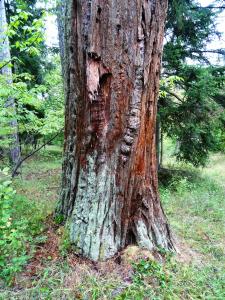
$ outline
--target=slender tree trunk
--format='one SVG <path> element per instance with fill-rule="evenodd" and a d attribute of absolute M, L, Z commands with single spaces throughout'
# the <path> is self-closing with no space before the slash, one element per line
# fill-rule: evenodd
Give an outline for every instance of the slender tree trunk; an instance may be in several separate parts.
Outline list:
<path fill-rule="evenodd" d="M 161 152 L 161 148 L 160 137 L 161 139 L 160 130 L 160 122 L 159 118 L 157 118 L 156 123 L 156 147 L 157 163 L 157 167 L 158 171 L 160 168 L 160 164 Z"/>
<path fill-rule="evenodd" d="M 152 249 L 158 246 L 168 249 L 173 249 L 169 228 L 159 200 L 158 189 L 155 131 L 160 65 L 164 28 L 167 6 L 167 0 L 89 0 L 67 0 L 66 4 L 65 27 L 65 38 L 66 92 L 65 150 L 61 200 L 56 212 L 69 219 L 71 226 L 71 240 L 81 254 L 94 260 L 109 258 L 129 244 L 135 244 L 148 249 Z"/>
<path fill-rule="evenodd" d="M 160 135 L 160 167 L 163 167 L 163 133 L 161 128 Z"/>
<path fill-rule="evenodd" d="M 62 71 L 62 75 L 65 76 L 65 40 L 70 37 L 65 37 L 65 22 L 64 18 L 65 16 L 65 12 L 66 6 L 65 1 L 61 0 L 62 1 L 58 1 L 57 6 L 57 24 L 58 32 L 59 44 L 61 63 Z"/>
<path fill-rule="evenodd" d="M 7 27 L 6 14 L 5 9 L 5 5 L 4 0 L 0 0 L 0 61 L 3 65 L 6 64 L 5 66 L 1 68 L 0 73 L 6 77 L 8 84 L 12 84 L 12 70 L 10 64 L 6 63 L 11 61 L 9 41 L 6 33 Z M 20 148 L 18 134 L 18 126 L 16 117 L 14 117 L 10 122 L 11 132 L 12 132 L 10 136 L 11 143 L 10 150 L 10 159 L 14 167 L 16 165 L 20 158 Z M 10 97 L 6 102 L 6 106 L 15 116 L 16 114 L 15 102 L 14 99 Z"/>

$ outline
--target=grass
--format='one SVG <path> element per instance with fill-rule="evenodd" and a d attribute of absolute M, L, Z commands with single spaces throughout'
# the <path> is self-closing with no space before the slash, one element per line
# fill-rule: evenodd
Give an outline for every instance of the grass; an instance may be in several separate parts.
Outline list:
<path fill-rule="evenodd" d="M 212 157 L 209 166 L 203 170 L 197 170 L 186 167 L 187 175 L 193 174 L 190 176 L 178 176 L 170 182 L 168 186 L 161 187 L 161 197 L 172 229 L 178 237 L 185 244 L 185 248 L 192 250 L 192 258 L 188 265 L 182 264 L 180 269 L 175 278 L 177 287 L 181 286 L 178 290 L 178 294 L 182 295 L 181 290 L 185 291 L 185 295 L 177 299 L 225 299 L 225 259 L 225 253 L 224 249 L 225 243 L 224 229 L 225 215 L 225 188 L 224 190 L 225 175 L 222 171 L 225 166 L 224 156 L 217 154 Z M 178 283 L 181 280 L 182 285 Z M 182 280 L 184 276 L 185 281 Z"/>
<path fill-rule="evenodd" d="M 216 300 L 225 300 L 225 268 L 224 253 L 225 239 L 224 235 L 225 211 L 225 160 L 223 155 L 219 154 L 213 155 L 207 168 L 197 170 L 186 165 L 173 165 L 171 169 L 176 171 L 167 173 L 160 187 L 160 192 L 162 201 L 181 254 L 174 256 L 159 249 L 162 253 L 162 260 L 138 259 L 132 265 L 125 263 L 119 264 L 113 261 L 109 261 L 105 263 L 94 263 L 83 260 L 74 254 L 68 241 L 68 235 L 63 228 L 52 225 L 47 216 L 53 210 L 59 191 L 61 163 L 61 151 L 56 147 L 50 147 L 29 160 L 24 164 L 22 176 L 14 180 L 14 186 L 19 194 L 36 203 L 40 209 L 39 212 L 45 219 L 47 242 L 40 241 L 36 253 L 22 273 L 17 274 L 15 285 L 10 287 L 4 286 L 0 289 L 0 299 L 86 299 L 90 300 L 105 299 L 113 299 L 118 300 L 127 299 L 140 300 L 144 299 L 163 300 L 197 299 Z M 169 162 L 168 158 L 164 161 Z"/>
<path fill-rule="evenodd" d="M 23 195 L 29 199 L 29 200 L 38 202 L 40 207 L 41 205 L 44 211 L 45 210 L 47 215 L 53 211 L 55 204 L 55 202 L 58 197 L 60 183 L 61 169 L 61 164 L 62 152 L 60 148 L 56 146 L 48 146 L 48 147 L 29 159 L 23 164 L 22 169 L 21 175 L 17 177 L 14 181 L 14 186 L 18 193 Z"/>

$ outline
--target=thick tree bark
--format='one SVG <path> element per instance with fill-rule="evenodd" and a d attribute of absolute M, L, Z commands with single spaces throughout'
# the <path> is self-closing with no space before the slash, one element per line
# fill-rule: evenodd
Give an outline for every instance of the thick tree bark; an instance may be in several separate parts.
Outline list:
<path fill-rule="evenodd" d="M 65 36 L 70 37 L 65 39 L 66 83 L 65 157 L 64 163 L 61 200 L 57 212 L 71 221 L 71 239 L 80 253 L 94 260 L 109 258 L 127 245 L 135 243 L 144 248 L 151 249 L 158 246 L 168 249 L 174 249 L 166 218 L 161 207 L 158 192 L 155 128 L 161 54 L 167 5 L 167 0 L 89 0 L 68 0 L 66 8 L 66 19 Z"/>
<path fill-rule="evenodd" d="M 7 28 L 7 24 L 4 0 L 0 0 L 0 62 L 1 62 L 3 66 L 0 70 L 0 74 L 4 75 L 6 77 L 8 84 L 12 84 L 12 69 L 9 63 L 10 63 L 11 59 L 9 41 L 8 37 L 6 33 Z M 10 126 L 12 132 L 10 136 L 11 141 L 10 152 L 10 159 L 14 167 L 16 165 L 20 158 L 20 148 L 18 134 L 18 127 L 17 120 L 18 119 L 14 118 L 10 121 Z M 5 106 L 15 114 L 15 102 L 13 98 L 9 98 L 6 102 Z"/>

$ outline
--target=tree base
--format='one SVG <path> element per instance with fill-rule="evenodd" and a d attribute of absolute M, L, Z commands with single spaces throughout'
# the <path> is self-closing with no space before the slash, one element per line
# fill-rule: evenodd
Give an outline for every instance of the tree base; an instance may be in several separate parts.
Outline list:
<path fill-rule="evenodd" d="M 125 206 L 127 203 L 123 201 L 119 201 L 119 194 L 114 173 L 106 164 L 102 165 L 96 176 L 94 159 L 89 156 L 87 164 L 88 168 L 80 173 L 76 198 L 70 219 L 70 237 L 72 242 L 75 246 L 78 253 L 95 261 L 101 260 L 105 260 L 112 257 L 128 245 L 134 244 L 151 251 L 159 247 L 168 250 L 174 250 L 173 243 L 168 226 L 167 222 L 160 205 L 151 203 L 152 199 L 148 199 L 149 203 L 146 208 L 138 209 L 139 213 L 134 212 L 134 215 L 130 215 Z"/>

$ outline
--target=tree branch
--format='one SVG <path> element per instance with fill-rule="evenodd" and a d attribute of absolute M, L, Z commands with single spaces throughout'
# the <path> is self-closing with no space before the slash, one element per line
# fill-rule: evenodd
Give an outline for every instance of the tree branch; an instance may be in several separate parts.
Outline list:
<path fill-rule="evenodd" d="M 197 7 L 192 7 L 191 10 L 203 9 L 207 8 L 208 9 L 225 9 L 225 6 L 208 6 L 204 7 L 201 6 Z"/>
<path fill-rule="evenodd" d="M 15 177 L 17 171 L 24 161 L 28 159 L 28 158 L 32 156 L 40 150 L 45 146 L 55 139 L 62 131 L 63 130 L 62 128 L 59 132 L 50 139 L 43 144 L 38 148 L 36 150 L 32 151 L 26 156 L 18 161 L 14 169 L 13 168 L 12 177 Z"/>
<path fill-rule="evenodd" d="M 12 59 L 10 59 L 10 60 L 5 62 L 1 67 L 0 65 L 0 70 L 1 70 L 11 62 L 12 62 Z"/>
<path fill-rule="evenodd" d="M 166 92 L 172 96 L 173 96 L 182 103 L 183 103 L 183 99 L 175 93 L 169 90 L 166 90 Z"/>
<path fill-rule="evenodd" d="M 220 49 L 216 50 L 218 49 L 212 50 L 202 50 L 194 49 L 190 49 L 188 50 L 194 53 L 213 53 L 218 54 L 225 55 L 225 49 Z"/>

